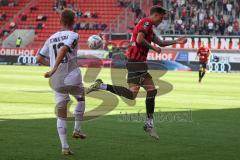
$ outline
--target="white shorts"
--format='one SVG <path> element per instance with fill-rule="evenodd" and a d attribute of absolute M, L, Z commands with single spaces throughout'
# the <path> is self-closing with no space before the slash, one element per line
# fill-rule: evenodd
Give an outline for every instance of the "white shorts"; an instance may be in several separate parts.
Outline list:
<path fill-rule="evenodd" d="M 70 95 L 74 96 L 76 99 L 83 98 L 84 96 L 84 88 L 83 86 L 81 73 L 79 69 L 75 69 L 65 78 L 64 82 L 64 86 L 59 88 L 62 88 L 62 91 L 54 91 L 55 93 L 55 98 L 56 104 L 57 104 L 64 101 L 69 101 L 70 99 Z"/>

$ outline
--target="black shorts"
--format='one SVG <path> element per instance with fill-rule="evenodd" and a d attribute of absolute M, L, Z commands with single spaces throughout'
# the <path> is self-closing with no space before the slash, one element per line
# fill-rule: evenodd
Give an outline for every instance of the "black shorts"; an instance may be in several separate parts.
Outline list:
<path fill-rule="evenodd" d="M 208 68 L 207 67 L 207 63 L 205 62 L 200 62 L 199 65 L 199 69 L 203 68 L 204 69 Z"/>
<path fill-rule="evenodd" d="M 127 79 L 127 83 L 131 83 L 136 84 L 142 86 L 145 79 L 149 78 L 153 78 L 152 77 L 148 72 L 148 67 L 146 63 L 144 62 L 129 61 L 126 63 L 126 67 L 128 71 Z"/>

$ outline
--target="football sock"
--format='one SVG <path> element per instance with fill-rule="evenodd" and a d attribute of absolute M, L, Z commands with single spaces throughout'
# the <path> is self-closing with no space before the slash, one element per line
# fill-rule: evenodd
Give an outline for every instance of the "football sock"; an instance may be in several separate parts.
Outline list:
<path fill-rule="evenodd" d="M 58 117 L 57 122 L 57 129 L 59 136 L 61 142 L 62 148 L 69 148 L 69 146 L 67 142 L 67 125 L 66 120 Z"/>
<path fill-rule="evenodd" d="M 200 80 L 202 76 L 201 77 L 202 73 L 200 69 L 199 72 L 199 80 Z"/>
<path fill-rule="evenodd" d="M 147 118 L 146 122 L 148 126 L 154 127 L 154 125 L 153 118 Z"/>
<path fill-rule="evenodd" d="M 202 72 L 201 76 L 201 80 L 204 76 L 205 74 L 205 72 Z"/>
<path fill-rule="evenodd" d="M 155 97 L 157 94 L 157 90 L 155 89 L 156 90 L 148 91 L 147 93 L 146 102 L 145 100 L 146 106 L 147 117 L 151 119 L 153 118 L 153 116 L 155 105 Z"/>
<path fill-rule="evenodd" d="M 107 88 L 106 90 L 111 92 L 117 95 L 122 96 L 126 98 L 131 100 L 135 99 L 135 98 L 132 91 L 124 87 L 120 86 L 116 86 L 110 85 L 108 83 Z"/>
<path fill-rule="evenodd" d="M 107 90 L 107 84 L 101 84 L 100 87 L 100 89 L 105 90 Z"/>
<path fill-rule="evenodd" d="M 75 131 L 79 131 L 81 130 L 80 126 L 81 128 L 80 124 L 81 126 L 81 121 L 83 121 L 83 117 L 85 109 L 85 101 L 79 101 L 75 109 L 75 114 L 74 112 L 75 116 L 75 122 L 74 129 Z"/>

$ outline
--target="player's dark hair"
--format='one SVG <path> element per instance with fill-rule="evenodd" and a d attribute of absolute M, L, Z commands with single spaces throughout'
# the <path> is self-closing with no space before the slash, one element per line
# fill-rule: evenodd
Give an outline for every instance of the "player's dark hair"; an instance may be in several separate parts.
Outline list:
<path fill-rule="evenodd" d="M 154 6 L 152 6 L 150 10 L 150 15 L 155 14 L 153 13 L 165 14 L 169 11 L 164 8 L 160 6 L 156 5 Z"/>
<path fill-rule="evenodd" d="M 74 24 L 75 12 L 71 9 L 64 9 L 61 14 L 61 20 L 64 25 L 71 26 Z"/>

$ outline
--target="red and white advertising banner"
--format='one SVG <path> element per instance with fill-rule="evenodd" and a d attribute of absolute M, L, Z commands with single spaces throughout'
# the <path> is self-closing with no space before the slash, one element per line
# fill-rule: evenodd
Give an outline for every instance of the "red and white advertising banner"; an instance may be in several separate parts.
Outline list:
<path fill-rule="evenodd" d="M 212 52 L 211 56 L 217 56 L 219 59 L 219 61 L 227 61 L 231 63 L 240 63 L 240 54 L 228 53 L 214 53 Z M 195 52 L 190 52 L 188 53 L 189 55 L 189 61 L 191 62 L 195 62 L 199 60 L 195 57 L 197 57 L 197 53 Z"/>
<path fill-rule="evenodd" d="M 168 48 L 185 49 L 198 49 L 201 45 L 202 41 L 203 42 L 211 49 L 228 50 L 239 50 L 240 48 L 240 36 L 238 37 L 234 37 L 228 38 L 224 37 L 214 37 L 208 38 L 198 37 L 186 38 L 188 39 L 186 44 L 182 45 L 178 44 L 166 47 L 163 48 Z M 167 40 L 172 40 L 178 38 L 176 37 L 165 37 L 162 39 Z"/>
<path fill-rule="evenodd" d="M 149 52 L 148 55 L 147 59 L 150 60 L 167 60 L 174 61 L 176 58 L 176 52 L 164 52 L 160 54 L 159 54 L 155 52 Z"/>
<path fill-rule="evenodd" d="M 15 49 L 11 48 L 13 49 L 5 48 L 0 48 L 0 56 L 35 56 L 37 54 L 38 50 L 34 49 L 17 49 L 13 48 Z"/>

